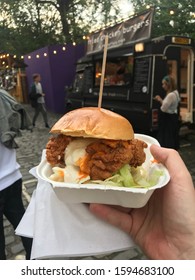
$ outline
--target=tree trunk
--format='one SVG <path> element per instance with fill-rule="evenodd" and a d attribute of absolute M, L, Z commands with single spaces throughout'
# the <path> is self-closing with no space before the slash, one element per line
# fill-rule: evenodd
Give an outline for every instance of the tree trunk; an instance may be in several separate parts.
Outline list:
<path fill-rule="evenodd" d="M 68 12 L 70 9 L 70 7 L 73 1 L 71 0 L 63 1 L 65 0 L 59 0 L 57 1 L 58 3 L 58 10 L 60 14 L 62 26 L 63 33 L 65 37 L 66 43 L 71 42 L 71 37 L 69 25 L 68 20 L 68 15 L 67 17 Z"/>

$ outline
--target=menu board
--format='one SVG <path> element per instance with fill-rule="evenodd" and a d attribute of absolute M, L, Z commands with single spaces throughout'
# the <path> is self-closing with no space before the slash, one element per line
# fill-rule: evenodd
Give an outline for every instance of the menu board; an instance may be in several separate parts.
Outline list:
<path fill-rule="evenodd" d="M 146 58 L 139 58 L 135 59 L 134 70 L 134 84 L 133 88 L 135 89 L 133 91 L 135 94 L 146 93 L 144 94 L 148 93 L 148 81 L 150 62 L 150 58 L 148 57 L 144 57 Z"/>

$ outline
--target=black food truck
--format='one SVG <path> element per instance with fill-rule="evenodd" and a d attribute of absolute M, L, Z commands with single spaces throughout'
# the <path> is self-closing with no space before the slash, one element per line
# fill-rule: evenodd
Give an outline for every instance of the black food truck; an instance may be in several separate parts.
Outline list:
<path fill-rule="evenodd" d="M 162 36 L 154 39 L 150 39 L 150 31 L 153 11 L 150 10 L 127 21 L 94 34 L 89 37 L 86 56 L 82 58 L 78 61 L 75 79 L 73 87 L 66 98 L 66 107 L 67 111 L 82 107 L 86 107 L 90 106 L 97 107 L 99 94 L 102 67 L 103 53 L 105 34 L 108 34 L 109 39 L 104 80 L 102 107 L 109 109 L 126 117 L 132 124 L 135 132 L 155 134 L 158 128 L 158 119 L 159 103 L 152 98 L 157 94 L 163 97 L 165 93 L 162 87 L 162 79 L 165 75 L 170 74 L 175 78 L 181 99 L 180 106 L 180 114 L 183 124 L 193 124 L 195 119 L 195 108 L 194 93 L 195 89 L 194 58 L 194 43 L 191 38 L 179 36 Z"/>

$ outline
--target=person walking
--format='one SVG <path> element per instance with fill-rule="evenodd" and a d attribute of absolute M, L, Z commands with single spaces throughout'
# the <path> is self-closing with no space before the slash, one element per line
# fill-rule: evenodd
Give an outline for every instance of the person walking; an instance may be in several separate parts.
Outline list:
<path fill-rule="evenodd" d="M 31 103 L 35 110 L 33 118 L 33 126 L 35 126 L 37 118 L 41 112 L 45 125 L 46 128 L 49 128 L 47 113 L 45 105 L 45 97 L 44 99 L 45 94 L 43 92 L 41 82 L 41 78 L 40 74 L 36 73 L 34 74 L 33 75 L 33 83 L 30 90 L 30 95 Z"/>
<path fill-rule="evenodd" d="M 153 99 L 160 103 L 159 125 L 159 129 L 158 133 L 157 138 L 159 142 L 162 147 L 171 148 L 178 150 L 179 148 L 179 106 L 180 98 L 179 93 L 176 87 L 175 80 L 169 74 L 162 79 L 162 86 L 166 93 L 166 95 L 164 99 L 161 98 L 161 96 L 157 95 Z"/>

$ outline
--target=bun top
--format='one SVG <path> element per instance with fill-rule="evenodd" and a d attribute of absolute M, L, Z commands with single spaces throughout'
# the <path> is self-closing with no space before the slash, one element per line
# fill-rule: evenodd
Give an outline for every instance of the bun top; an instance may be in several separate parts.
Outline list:
<path fill-rule="evenodd" d="M 119 140 L 130 140 L 134 138 L 134 132 L 132 127 L 128 120 L 120 115 L 108 110 L 102 108 L 94 107 L 85 107 L 78 109 L 74 110 L 67 113 L 60 119 L 55 123 L 50 132 L 53 133 L 60 133 L 69 136 L 77 137 L 94 138 L 108 139 Z"/>

